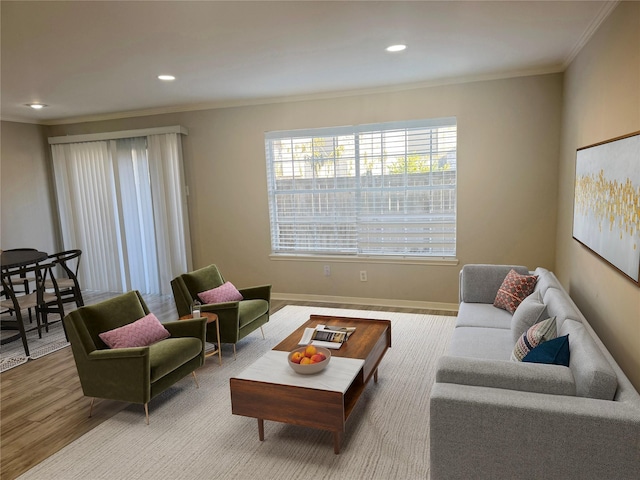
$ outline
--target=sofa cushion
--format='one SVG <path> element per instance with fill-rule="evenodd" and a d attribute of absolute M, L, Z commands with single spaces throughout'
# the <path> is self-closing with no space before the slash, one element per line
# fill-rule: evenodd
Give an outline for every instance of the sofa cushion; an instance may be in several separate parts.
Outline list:
<path fill-rule="evenodd" d="M 111 349 L 119 348 L 142 347 L 147 346 L 169 337 L 170 333 L 160 322 L 153 313 L 149 314 L 131 323 L 115 329 L 105 332 L 99 334 L 100 339 Z"/>
<path fill-rule="evenodd" d="M 449 348 L 449 354 L 453 356 L 470 357 L 483 359 L 508 361 L 513 349 L 513 344 L 510 330 L 497 328 L 465 327 L 456 327 Z"/>
<path fill-rule="evenodd" d="M 522 361 L 525 356 L 533 349 L 544 342 L 557 337 L 557 330 L 555 317 L 551 317 L 530 327 L 520 338 L 513 349 L 511 357 L 512 361 Z"/>
<path fill-rule="evenodd" d="M 562 286 L 553 273 L 548 270 L 541 267 L 537 267 L 534 272 L 538 277 L 534 291 L 539 291 L 543 297 L 546 292 L 548 288 L 553 288 L 562 289 Z"/>
<path fill-rule="evenodd" d="M 560 365 L 568 367 L 570 362 L 569 336 L 565 335 L 557 338 L 546 341 L 534 348 L 523 358 L 522 362 L 538 363 Z"/>
<path fill-rule="evenodd" d="M 546 307 L 542 300 L 542 295 L 538 292 L 534 292 L 523 300 L 517 308 L 511 319 L 510 326 L 512 333 L 512 337 L 514 344 L 519 340 L 523 333 L 527 331 L 530 327 L 544 319 L 548 318 Z"/>
<path fill-rule="evenodd" d="M 524 275 L 528 274 L 528 269 L 523 266 L 497 265 L 476 264 L 463 265 L 460 274 L 460 300 L 467 303 L 493 303 L 497 292 L 505 277 L 511 269 Z"/>
<path fill-rule="evenodd" d="M 570 346 L 571 360 L 569 366 L 573 373 L 576 384 L 576 395 L 586 397 L 607 400 L 612 400 L 616 394 L 617 384 L 617 377 L 613 369 L 585 327 L 579 322 L 567 319 L 559 330 L 560 335 L 569 335 L 571 339 Z"/>
<path fill-rule="evenodd" d="M 243 300 L 243 296 L 231 282 L 227 281 L 220 286 L 198 293 L 198 297 L 207 304 L 213 304 L 218 303 L 239 301 Z"/>
<path fill-rule="evenodd" d="M 498 290 L 493 305 L 499 308 L 503 308 L 513 314 L 520 303 L 528 296 L 532 293 L 536 283 L 537 276 L 533 275 L 521 275 L 512 269 L 506 276 Z"/>
<path fill-rule="evenodd" d="M 551 287 L 549 287 L 543 296 L 543 300 L 547 308 L 547 315 L 556 317 L 556 323 L 558 330 L 566 319 L 571 319 L 580 322 L 581 316 L 577 309 L 564 290 Z"/>
<path fill-rule="evenodd" d="M 203 348 L 203 344 L 201 339 L 193 337 L 183 337 L 179 338 L 170 338 L 154 344 L 149 347 L 150 379 L 152 383 L 156 381 L 179 367 L 195 357 L 201 354 Z"/>
<path fill-rule="evenodd" d="M 507 311 L 495 307 L 491 304 L 471 303 L 466 303 L 462 302 L 459 307 L 456 323 L 456 327 L 479 327 L 494 328 L 511 329 L 512 315 Z"/>

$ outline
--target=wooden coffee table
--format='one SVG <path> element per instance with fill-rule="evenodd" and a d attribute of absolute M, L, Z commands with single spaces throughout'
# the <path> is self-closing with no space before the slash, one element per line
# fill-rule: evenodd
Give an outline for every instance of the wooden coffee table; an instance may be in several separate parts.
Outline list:
<path fill-rule="evenodd" d="M 334 438 L 334 453 L 339 453 L 345 430 L 345 424 L 368 382 L 373 377 L 376 383 L 378 378 L 378 367 L 391 343 L 391 323 L 387 320 L 380 320 L 312 315 L 310 319 L 270 351 L 237 376 L 230 379 L 232 414 L 257 418 L 259 439 L 264 441 L 264 419 L 332 431 Z M 332 357 L 326 369 L 319 373 L 311 375 L 298 375 L 287 365 L 287 353 L 298 347 L 304 329 L 319 324 L 338 326 L 355 326 L 356 330 L 340 349 L 331 351 Z"/>

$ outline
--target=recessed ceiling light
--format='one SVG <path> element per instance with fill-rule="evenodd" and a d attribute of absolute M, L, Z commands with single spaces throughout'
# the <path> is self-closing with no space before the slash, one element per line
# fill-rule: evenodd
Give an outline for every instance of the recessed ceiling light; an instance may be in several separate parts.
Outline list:
<path fill-rule="evenodd" d="M 171 81 L 175 80 L 175 76 L 171 75 L 160 75 L 159 74 L 158 79 L 165 81 Z"/>
<path fill-rule="evenodd" d="M 29 107 L 38 110 L 43 108 L 47 106 L 47 105 L 39 103 L 30 103 L 25 105 Z"/>
<path fill-rule="evenodd" d="M 397 45 L 392 45 L 386 48 L 386 51 L 391 52 L 399 52 L 404 50 L 407 48 L 406 45 L 402 44 L 395 44 Z"/>

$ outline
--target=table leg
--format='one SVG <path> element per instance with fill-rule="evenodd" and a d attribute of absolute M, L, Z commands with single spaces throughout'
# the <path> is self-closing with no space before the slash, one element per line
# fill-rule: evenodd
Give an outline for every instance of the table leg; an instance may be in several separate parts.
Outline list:
<path fill-rule="evenodd" d="M 219 325 L 219 319 L 217 318 L 215 324 L 216 322 L 216 330 L 217 340 L 218 342 L 217 347 L 219 359 L 219 365 L 222 366 L 221 346 L 220 340 Z"/>
<path fill-rule="evenodd" d="M 260 441 L 264 441 L 264 419 L 258 418 L 258 427 L 259 439 Z"/>
<path fill-rule="evenodd" d="M 335 454 L 339 454 L 343 436 L 342 432 L 338 431 L 334 431 L 334 452 Z"/>

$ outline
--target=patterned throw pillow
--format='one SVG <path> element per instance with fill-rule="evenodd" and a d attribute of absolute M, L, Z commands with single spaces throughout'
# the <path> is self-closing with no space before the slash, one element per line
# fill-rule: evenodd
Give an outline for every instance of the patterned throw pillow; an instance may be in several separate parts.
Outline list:
<path fill-rule="evenodd" d="M 529 328 L 519 339 L 515 346 L 511 356 L 511 360 L 521 362 L 523 359 L 529 352 L 542 343 L 557 337 L 556 317 L 555 316 L 538 323 Z"/>
<path fill-rule="evenodd" d="M 538 276 L 534 275 L 520 275 L 515 270 L 511 269 L 505 278 L 497 293 L 494 302 L 494 306 L 508 311 L 513 314 L 522 301 L 533 292 Z"/>
<path fill-rule="evenodd" d="M 134 322 L 106 332 L 100 333 L 99 336 L 106 345 L 110 348 L 122 348 L 147 346 L 169 337 L 170 333 L 161 323 L 153 313 L 149 314 Z"/>
<path fill-rule="evenodd" d="M 232 283 L 227 281 L 223 284 L 213 289 L 199 293 L 198 296 L 204 303 L 208 304 L 228 302 L 238 301 L 243 300 L 243 296 Z"/>

